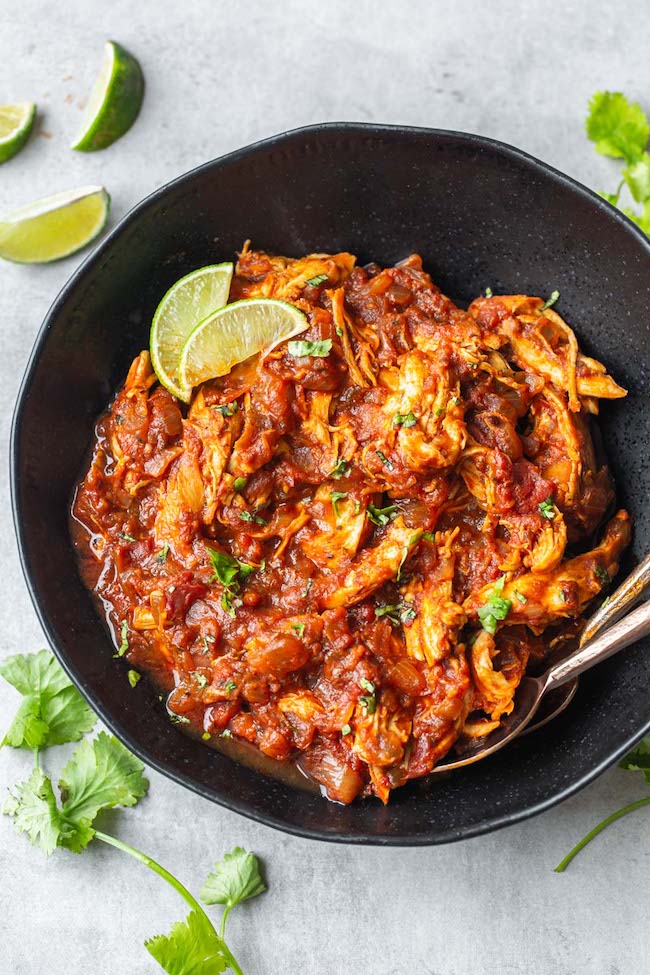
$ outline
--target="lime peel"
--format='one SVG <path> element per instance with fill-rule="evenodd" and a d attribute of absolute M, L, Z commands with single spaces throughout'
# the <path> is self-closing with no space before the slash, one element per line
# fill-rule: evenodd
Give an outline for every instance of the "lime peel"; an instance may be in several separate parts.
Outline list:
<path fill-rule="evenodd" d="M 0 105 L 0 163 L 7 161 L 15 156 L 23 147 L 27 141 L 32 130 L 36 116 L 36 105 L 32 103 L 18 103 L 7 105 Z"/>
<path fill-rule="evenodd" d="M 105 226 L 110 206 L 110 196 L 102 186 L 87 186 L 38 200 L 0 217 L 0 257 L 19 263 L 46 263 L 69 256 L 85 246 L 99 234 Z"/>
<path fill-rule="evenodd" d="M 233 271 L 233 263 L 227 262 L 197 269 L 175 282 L 160 302 L 153 317 L 150 334 L 150 350 L 152 365 L 160 382 L 174 395 L 184 401 L 188 402 L 192 391 L 182 387 L 179 382 L 177 368 L 182 349 L 189 335 L 200 322 L 227 303 Z"/>
<path fill-rule="evenodd" d="M 280 343 L 306 330 L 310 326 L 307 317 L 295 306 L 280 300 L 264 298 L 253 298 L 231 303 L 199 323 L 190 335 L 183 348 L 178 368 L 180 383 L 188 391 L 208 380 L 227 374 L 233 366 L 260 352 L 267 354 Z"/>
<path fill-rule="evenodd" d="M 105 46 L 104 60 L 89 99 L 81 129 L 71 147 L 77 151 L 90 152 L 106 148 L 126 133 L 136 120 L 142 104 L 144 92 L 144 78 L 139 62 L 125 48 L 113 41 L 108 41 Z"/>

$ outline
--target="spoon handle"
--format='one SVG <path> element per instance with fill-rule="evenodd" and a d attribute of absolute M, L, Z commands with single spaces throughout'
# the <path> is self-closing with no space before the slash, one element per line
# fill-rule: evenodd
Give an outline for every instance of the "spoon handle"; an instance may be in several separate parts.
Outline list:
<path fill-rule="evenodd" d="M 597 632 L 619 619 L 623 612 L 639 598 L 650 583 L 650 554 L 645 557 L 628 577 L 621 584 L 610 597 L 588 620 L 580 639 L 580 648 L 595 636 Z"/>
<path fill-rule="evenodd" d="M 544 687 L 544 692 L 563 684 L 587 670 L 650 633 L 650 600 L 643 603 L 629 614 L 583 646 L 572 656 L 558 663 L 547 672 Z"/>

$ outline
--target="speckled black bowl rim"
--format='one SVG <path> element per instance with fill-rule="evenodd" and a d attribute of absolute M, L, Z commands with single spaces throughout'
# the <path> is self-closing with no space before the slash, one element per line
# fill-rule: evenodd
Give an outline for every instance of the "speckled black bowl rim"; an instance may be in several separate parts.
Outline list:
<path fill-rule="evenodd" d="M 207 799 L 257 822 L 300 837 L 337 843 L 386 846 L 429 846 L 466 839 L 496 830 L 537 815 L 577 793 L 609 768 L 650 731 L 650 722 L 640 728 L 585 775 L 539 802 L 515 811 L 491 817 L 441 838 L 418 835 L 352 835 L 324 833 L 316 829 L 297 827 L 270 815 L 249 809 L 245 803 L 221 797 L 191 778 L 169 768 L 150 753 L 146 745 L 116 726 L 113 716 L 98 702 L 84 677 L 68 660 L 57 643 L 49 620 L 42 607 L 32 571 L 26 552 L 18 488 L 20 479 L 18 444 L 24 406 L 29 395 L 37 362 L 49 331 L 66 301 L 82 279 L 101 261 L 104 251 L 151 206 L 160 202 L 168 194 L 190 183 L 197 175 L 255 155 L 258 151 L 279 148 L 286 142 L 300 136 L 307 142 L 326 132 L 344 135 L 396 138 L 401 135 L 419 138 L 454 139 L 472 149 L 488 149 L 526 166 L 585 199 L 594 207 L 604 211 L 621 225 L 623 230 L 634 237 L 650 261 L 650 240 L 629 218 L 582 184 L 527 153 L 505 143 L 477 135 L 450 130 L 419 127 L 345 122 L 330 122 L 296 128 L 259 141 L 196 167 L 162 186 L 133 207 L 103 239 L 72 275 L 50 307 L 36 340 L 23 379 L 13 415 L 10 454 L 10 478 L 12 510 L 22 569 L 32 602 L 49 644 L 65 671 L 96 712 L 103 723 L 135 754 L 150 767 Z"/>

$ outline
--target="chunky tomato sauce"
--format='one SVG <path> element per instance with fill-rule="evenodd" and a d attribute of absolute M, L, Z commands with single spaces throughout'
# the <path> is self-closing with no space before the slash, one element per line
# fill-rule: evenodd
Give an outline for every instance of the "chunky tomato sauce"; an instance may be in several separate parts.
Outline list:
<path fill-rule="evenodd" d="M 626 395 L 598 362 L 581 354 L 571 329 L 542 299 L 522 296 L 481 296 L 464 312 L 439 291 L 414 255 L 394 268 L 357 267 L 351 254 L 313 255 L 295 261 L 245 249 L 239 259 L 229 300 L 263 296 L 289 300 L 307 315 L 309 327 L 296 347 L 285 343 L 195 390 L 188 409 L 157 383 L 146 351 L 138 356 L 113 404 L 97 425 L 92 459 L 75 496 L 73 519 L 84 578 L 104 607 L 120 655 L 167 687 L 169 714 L 211 740 L 245 741 L 274 760 L 297 763 L 333 799 L 344 803 L 373 794 L 387 802 L 390 790 L 427 773 L 455 744 L 487 735 L 512 709 L 517 685 L 529 664 L 540 660 L 615 574 L 631 528 L 624 510 L 612 517 L 594 548 L 593 539 L 614 499 L 609 474 L 596 460 L 589 425 L 600 399 Z"/>

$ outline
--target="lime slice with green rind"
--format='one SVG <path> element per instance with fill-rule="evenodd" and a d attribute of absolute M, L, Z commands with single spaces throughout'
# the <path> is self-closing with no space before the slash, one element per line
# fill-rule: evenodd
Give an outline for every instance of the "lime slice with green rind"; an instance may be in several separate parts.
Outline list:
<path fill-rule="evenodd" d="M 305 315 L 293 305 L 274 299 L 259 298 L 234 302 L 209 316 L 196 327 L 187 340 L 181 354 L 178 370 L 180 385 L 188 391 L 208 380 L 227 374 L 234 365 L 260 352 L 267 352 L 280 343 L 307 329 L 309 324 Z"/>
<path fill-rule="evenodd" d="M 192 391 L 185 389 L 179 384 L 177 370 L 182 349 L 190 334 L 202 320 L 225 305 L 228 299 L 233 270 L 233 263 L 224 263 L 204 267 L 194 271 L 180 279 L 169 289 L 159 304 L 153 317 L 150 335 L 150 350 L 152 365 L 160 382 L 173 394 L 187 402 Z"/>
<path fill-rule="evenodd" d="M 32 130 L 36 115 L 36 105 L 32 103 L 17 103 L 19 104 L 0 105 L 0 163 L 7 161 L 18 153 L 25 144 Z"/>
<path fill-rule="evenodd" d="M 109 40 L 105 46 L 104 61 L 88 102 L 81 130 L 72 146 L 75 150 L 88 152 L 105 149 L 126 133 L 139 114 L 144 94 L 144 77 L 138 61 L 120 45 Z"/>
<path fill-rule="evenodd" d="M 0 257 L 19 263 L 48 263 L 72 254 L 84 247 L 98 235 L 105 225 L 110 207 L 110 198 L 104 187 L 88 186 L 42 199 L 0 217 Z"/>

